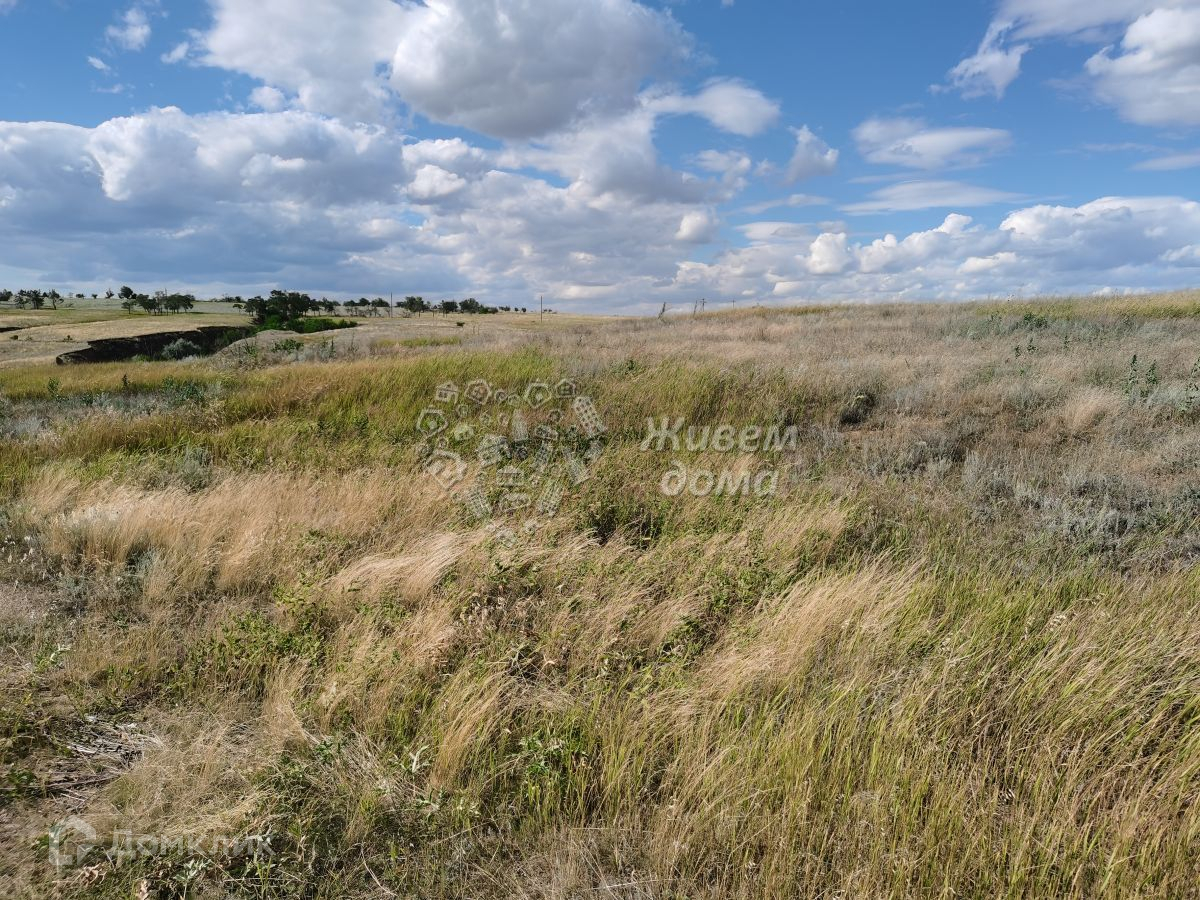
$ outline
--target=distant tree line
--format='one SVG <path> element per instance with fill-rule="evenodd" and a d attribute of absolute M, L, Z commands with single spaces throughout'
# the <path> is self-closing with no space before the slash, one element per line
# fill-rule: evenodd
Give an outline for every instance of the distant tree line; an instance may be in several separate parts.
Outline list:
<path fill-rule="evenodd" d="M 47 308 L 56 309 L 65 302 L 65 298 L 56 290 L 44 291 L 32 289 L 21 290 L 15 292 L 5 289 L 0 291 L 0 304 L 12 303 L 16 308 L 25 309 L 29 308 L 38 310 Z"/>
<path fill-rule="evenodd" d="M 173 293 L 158 291 L 154 295 L 138 294 L 128 286 L 123 286 L 117 295 L 121 302 L 121 307 L 131 313 L 136 309 L 140 309 L 152 315 L 162 315 L 190 311 L 197 301 L 194 295 Z"/>
<path fill-rule="evenodd" d="M 426 313 L 449 315 L 458 314 L 496 314 L 500 312 L 515 312 L 526 313 L 528 308 L 508 306 L 488 306 L 473 298 L 468 298 L 462 301 L 448 300 L 432 303 L 419 296 L 407 296 L 401 301 L 396 301 L 394 308 L 410 315 L 419 315 Z M 379 315 L 386 310 L 388 315 L 392 315 L 393 305 L 381 297 L 370 301 L 366 297 L 356 300 L 344 301 L 341 305 L 353 315 L 356 309 L 360 315 Z"/>
<path fill-rule="evenodd" d="M 192 309 L 196 302 L 196 296 L 189 294 L 169 293 L 162 290 L 152 296 L 137 293 L 131 288 L 125 285 L 116 296 L 120 299 L 122 308 L 129 312 L 139 309 L 151 314 L 164 314 L 185 312 Z M 0 289 L 0 305 L 11 303 L 14 307 L 22 309 L 57 309 L 75 299 L 84 299 L 82 292 L 66 298 L 56 290 L 44 291 L 33 289 L 25 289 L 14 292 L 7 289 Z M 112 291 L 106 291 L 105 298 L 111 300 L 114 296 Z M 98 299 L 99 294 L 91 294 L 92 299 Z"/>
<path fill-rule="evenodd" d="M 342 301 L 334 301 L 327 298 L 316 299 L 305 293 L 275 290 L 267 297 L 258 296 L 247 299 L 237 296 L 224 299 L 250 315 L 254 324 L 264 324 L 270 321 L 291 322 L 313 313 L 339 314 L 362 317 L 393 316 L 398 309 L 402 315 L 441 314 L 496 314 L 500 312 L 527 312 L 527 308 L 507 306 L 488 306 L 471 297 L 461 301 L 446 300 L 433 304 L 418 296 L 408 296 L 394 304 L 381 297 L 370 299 L 366 297 Z"/>
<path fill-rule="evenodd" d="M 294 322 L 315 313 L 336 314 L 364 317 L 399 314 L 419 316 L 426 313 L 448 315 L 468 314 L 485 315 L 506 312 L 528 313 L 527 307 L 489 306 L 472 297 L 461 300 L 444 300 L 432 303 L 419 296 L 408 296 L 394 304 L 381 297 L 336 301 L 325 298 L 316 299 L 305 293 L 273 289 L 267 297 L 257 296 L 247 299 L 237 296 L 221 298 L 250 316 L 255 325 L 271 322 Z M 131 314 L 139 310 L 151 315 L 176 314 L 192 310 L 197 302 L 195 295 L 162 291 L 151 294 L 139 293 L 126 284 L 116 294 L 110 289 L 103 296 L 109 300 L 116 298 L 124 310 Z M 11 303 L 21 309 L 57 309 L 70 299 L 53 290 L 47 291 L 28 289 L 16 291 L 0 289 L 0 305 Z M 85 299 L 85 294 L 75 294 L 74 299 Z M 99 294 L 93 293 L 91 297 L 98 300 Z"/>

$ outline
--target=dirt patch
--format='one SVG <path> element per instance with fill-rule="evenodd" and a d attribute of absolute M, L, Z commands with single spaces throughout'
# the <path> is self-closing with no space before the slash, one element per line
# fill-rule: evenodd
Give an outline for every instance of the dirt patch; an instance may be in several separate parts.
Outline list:
<path fill-rule="evenodd" d="M 294 332 L 282 330 L 265 330 L 236 341 L 219 351 L 217 355 L 221 357 L 237 356 L 246 352 L 247 348 L 255 348 L 264 351 L 270 350 L 279 343 L 290 340 L 303 340 L 303 336 L 299 335 Z"/>
<path fill-rule="evenodd" d="M 46 589 L 28 586 L 17 583 L 0 583 L 0 629 L 35 626 L 43 622 L 53 608 L 55 595 Z"/>

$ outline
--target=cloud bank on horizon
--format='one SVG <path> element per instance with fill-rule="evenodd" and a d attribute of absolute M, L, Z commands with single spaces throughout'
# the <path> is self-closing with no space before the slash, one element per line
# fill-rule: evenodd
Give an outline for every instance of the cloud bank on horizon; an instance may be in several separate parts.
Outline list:
<path fill-rule="evenodd" d="M 1200 276 L 1200 0 L 999 0 L 990 19 L 962 4 L 929 4 L 900 16 L 881 0 L 849 0 L 840 11 L 814 12 L 775 2 L 584 0 L 165 0 L 53 4 L 0 0 L 0 47 L 13 72 L 32 73 L 38 47 L 52 39 L 78 55 L 52 78 L 23 73 L 0 88 L 0 284 L 101 289 L 119 281 L 221 294 L 283 285 L 329 295 L 419 293 L 431 298 L 468 294 L 522 306 L 541 293 L 565 310 L 637 311 L 672 302 L 935 299 L 1060 292 L 1110 292 L 1196 285 Z"/>

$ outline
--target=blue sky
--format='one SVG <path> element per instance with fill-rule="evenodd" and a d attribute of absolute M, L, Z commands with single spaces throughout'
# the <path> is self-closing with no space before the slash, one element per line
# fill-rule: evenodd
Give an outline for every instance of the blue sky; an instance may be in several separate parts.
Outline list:
<path fill-rule="evenodd" d="M 0 284 L 91 291 L 126 283 L 219 295 L 286 286 L 333 296 L 396 292 L 520 304 L 543 292 L 561 308 L 621 311 L 656 309 L 661 303 L 937 299 L 1045 293 L 1103 293 L 1195 286 L 1200 272 L 1200 0 L 1001 0 L 904 4 L 851 0 L 830 4 L 713 0 L 660 3 L 629 0 L 121 0 L 0 0 Z"/>

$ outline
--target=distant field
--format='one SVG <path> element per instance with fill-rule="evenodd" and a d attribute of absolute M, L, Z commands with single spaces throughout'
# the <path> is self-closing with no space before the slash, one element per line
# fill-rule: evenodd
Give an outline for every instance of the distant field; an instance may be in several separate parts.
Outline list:
<path fill-rule="evenodd" d="M 63 309 L 55 311 L 9 310 L 0 308 L 0 368 L 53 363 L 57 356 L 86 346 L 90 340 L 137 335 L 165 331 L 184 330 L 202 325 L 244 325 L 247 319 L 231 308 L 166 316 L 127 313 L 118 307 L 102 308 L 98 306 L 90 309 Z"/>
<path fill-rule="evenodd" d="M 644 319 L 517 315 L 361 319 L 358 328 L 306 336 L 268 332 L 195 360 L 54 366 L 56 354 L 94 339 L 246 320 L 231 309 L 157 318 L 93 309 L 0 316 L 0 326 L 37 321 L 0 347 L 0 829 L 0 895 L 470 898 L 1191 897 L 1200 878 L 1200 293 L 1011 303 L 753 309 Z M 150 849 L 116 861 L 93 849 L 131 832 Z"/>
<path fill-rule="evenodd" d="M 91 306 L 86 308 L 36 311 L 0 308 L 0 369 L 52 364 L 59 355 L 82 348 L 91 340 L 185 330 L 201 326 L 220 325 L 247 325 L 248 316 L 226 303 L 200 303 L 195 312 L 172 315 L 151 315 L 141 312 L 129 314 L 112 301 L 87 301 Z M 429 313 L 408 317 L 396 313 L 371 317 L 340 316 L 356 323 L 359 329 L 342 335 L 309 335 L 302 338 L 306 343 L 332 339 L 340 343 L 369 346 L 374 342 L 409 341 L 449 333 L 472 336 L 481 333 L 534 333 L 566 327 L 584 321 L 596 321 L 587 317 L 552 314 L 539 318 L 536 314 L 452 315 Z"/>

